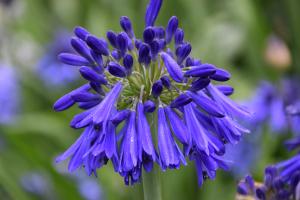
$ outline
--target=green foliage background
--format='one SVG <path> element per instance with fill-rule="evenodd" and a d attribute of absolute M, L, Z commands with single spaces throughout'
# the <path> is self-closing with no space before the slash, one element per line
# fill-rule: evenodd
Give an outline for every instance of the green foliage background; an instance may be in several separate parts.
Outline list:
<path fill-rule="evenodd" d="M 54 165 L 55 157 L 66 150 L 77 138 L 82 131 L 69 128 L 69 122 L 80 110 L 75 108 L 62 112 L 55 112 L 52 108 L 55 101 L 84 82 L 83 79 L 69 87 L 54 88 L 48 87 L 33 73 L 37 60 L 46 52 L 43 48 L 45 44 L 51 41 L 56 30 L 63 28 L 72 31 L 75 26 L 81 26 L 87 29 L 93 35 L 106 38 L 106 30 L 112 30 L 116 32 L 121 31 L 119 20 L 121 16 L 128 16 L 131 20 L 135 35 L 140 39 L 144 28 L 144 18 L 145 10 L 149 0 L 15 0 L 8 11 L 2 11 L 2 25 L 8 33 L 4 39 L 9 45 L 10 60 L 17 68 L 21 78 L 20 82 L 22 89 L 22 110 L 19 117 L 18 123 L 12 126 L 0 126 L 0 131 L 3 135 L 6 146 L 0 153 L 0 199 L 15 199 L 22 200 L 43 198 L 24 192 L 18 180 L 25 171 L 43 170 L 49 177 L 56 199 L 81 199 L 74 181 L 60 174 Z M 235 88 L 235 94 L 231 97 L 238 101 L 249 96 L 260 79 L 267 79 L 275 82 L 287 72 L 277 71 L 263 61 L 263 51 L 265 47 L 267 38 L 271 33 L 275 33 L 285 40 L 289 46 L 293 56 L 292 72 L 298 72 L 299 46 L 299 1 L 253 0 L 164 0 L 160 13 L 155 24 L 166 27 L 168 21 L 171 16 L 176 15 L 179 20 L 179 27 L 185 31 L 185 40 L 192 44 L 192 56 L 200 59 L 205 63 L 211 63 L 230 72 L 232 76 L 231 80 L 227 83 Z M 194 164 L 188 161 L 188 166 L 184 166 L 177 170 L 168 170 L 161 174 L 162 183 L 163 199 L 170 199 L 233 200 L 235 196 L 237 180 L 228 172 L 217 170 L 217 180 L 207 180 L 204 184 L 202 189 L 199 188 Z M 107 199 L 116 200 L 126 199 L 139 200 L 143 198 L 142 184 L 137 184 L 133 187 L 125 186 L 119 174 L 114 172 L 111 164 L 98 170 L 98 180 L 102 185 Z M 291 156 L 281 145 L 282 141 L 291 135 L 275 136 L 266 129 L 261 139 L 262 157 L 256 166 L 252 166 L 255 179 L 262 182 L 264 166 L 268 164 L 273 164 Z M 31 49 L 36 49 L 29 59 L 23 60 L 22 55 Z M 23 40 L 30 45 L 19 50 Z M 67 161 L 55 165 L 67 168 Z M 14 16 L 13 12 L 20 13 Z"/>

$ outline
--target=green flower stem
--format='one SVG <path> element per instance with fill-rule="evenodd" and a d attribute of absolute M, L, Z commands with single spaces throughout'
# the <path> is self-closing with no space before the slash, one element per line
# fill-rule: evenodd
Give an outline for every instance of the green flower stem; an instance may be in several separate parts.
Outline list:
<path fill-rule="evenodd" d="M 111 91 L 105 86 L 101 87 L 103 88 L 103 90 L 107 93 Z"/>
<path fill-rule="evenodd" d="M 131 77 L 127 77 L 127 80 L 128 78 L 129 82 L 133 82 L 134 85 L 140 89 L 141 86 L 140 85 L 135 79 Z"/>
<path fill-rule="evenodd" d="M 118 63 L 113 57 L 113 55 L 112 57 L 110 53 L 108 57 L 110 60 L 113 60 L 113 62 Z"/>
<path fill-rule="evenodd" d="M 106 71 L 105 71 L 103 72 L 105 76 L 110 83 L 111 83 L 115 82 L 111 80 L 109 76 L 111 75 Z"/>
<path fill-rule="evenodd" d="M 144 200 L 162 200 L 161 191 L 160 172 L 159 166 L 156 162 L 154 163 L 153 164 L 153 170 L 150 172 L 145 172 L 143 168 L 142 174 L 143 186 L 144 196 Z M 149 124 L 151 124 L 151 132 L 154 145 L 157 147 L 158 126 L 158 109 L 156 109 L 153 114 L 152 118 L 152 114 L 146 113 L 146 116 Z M 152 119 L 153 121 L 153 125 L 152 123 Z"/>
<path fill-rule="evenodd" d="M 148 86 L 148 91 L 149 93 L 151 89 L 150 85 L 151 87 L 150 79 L 151 81 L 150 76 L 150 70 L 148 69 L 146 70 L 147 78 L 147 84 L 149 87 Z"/>
<path fill-rule="evenodd" d="M 140 69 L 142 70 L 143 80 L 143 82 L 145 86 L 145 87 L 148 92 L 151 90 L 148 91 L 148 87 L 150 87 L 147 82 L 146 73 L 146 69 L 144 68 Z"/>
<path fill-rule="evenodd" d="M 129 81 L 130 89 L 131 87 L 132 91 L 136 91 L 134 88 L 132 83 L 130 79 L 128 79 Z"/>

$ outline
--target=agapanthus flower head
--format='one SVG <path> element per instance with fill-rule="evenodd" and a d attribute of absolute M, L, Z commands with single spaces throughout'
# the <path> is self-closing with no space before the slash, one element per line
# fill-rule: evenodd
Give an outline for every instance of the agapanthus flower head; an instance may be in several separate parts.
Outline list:
<path fill-rule="evenodd" d="M 300 172 L 298 171 L 294 172 L 292 176 L 292 180 L 287 189 L 283 179 L 279 174 L 275 166 L 266 166 L 264 174 L 264 183 L 256 183 L 251 175 L 246 175 L 245 179 L 241 181 L 238 185 L 237 193 L 238 192 L 236 200 L 248 199 L 271 200 L 280 199 L 289 200 L 294 198 L 295 191 L 300 179 Z"/>
<path fill-rule="evenodd" d="M 189 156 L 190 160 L 195 160 L 200 188 L 206 178 L 215 179 L 217 167 L 226 170 L 230 168 L 225 162 L 229 161 L 222 158 L 226 149 L 223 143 L 229 142 L 233 145 L 242 138 L 241 132 L 250 132 L 240 125 L 233 116 L 245 118 L 249 118 L 252 112 L 246 108 L 239 105 L 225 96 L 233 93 L 233 88 L 229 86 L 216 87 L 210 81 L 210 77 L 216 73 L 215 80 L 225 81 L 229 73 L 210 64 L 203 64 L 198 60 L 187 58 L 191 51 L 191 44 L 182 41 L 184 33 L 178 29 L 178 20 L 175 16 L 171 18 L 167 26 L 165 39 L 165 28 L 153 26 L 162 2 L 161 0 L 151 0 L 146 12 L 145 23 L 146 27 L 143 31 L 142 40 L 137 39 L 133 32 L 134 28 L 127 17 L 122 17 L 120 22 L 124 32 L 116 34 L 112 31 L 107 32 L 108 41 L 115 49 L 110 53 L 106 40 L 95 37 L 82 28 L 76 28 L 75 33 L 78 38 L 74 40 L 81 56 L 63 54 L 59 56 L 62 61 L 71 65 L 81 64 L 80 73 L 89 83 L 69 93 L 57 101 L 54 106 L 55 110 L 60 111 L 69 108 L 78 102 L 78 107 L 86 110 L 83 113 L 76 115 L 71 122 L 70 127 L 77 129 L 84 128 L 83 133 L 73 145 L 67 151 L 57 158 L 55 162 L 59 162 L 74 154 L 69 165 L 69 170 L 73 171 L 83 165 L 88 175 L 96 174 L 96 169 L 101 167 L 111 160 L 115 169 L 124 179 L 126 185 L 133 184 L 141 180 L 142 167 L 147 172 L 151 172 L 156 161 L 164 172 L 167 168 L 178 169 L 182 164 L 186 165 L 185 156 Z M 169 46 L 175 34 L 175 43 L 181 44 L 172 51 Z M 176 138 L 183 144 L 183 151 L 179 148 Z M 116 126 L 122 126 L 117 135 Z M 89 46 L 83 46 L 84 41 Z M 174 58 L 175 50 L 178 56 Z M 155 138 L 156 144 L 151 139 Z M 116 143 L 121 140 L 120 145 Z"/>
<path fill-rule="evenodd" d="M 298 91 L 300 91 L 298 84 L 299 82 L 297 78 L 283 78 L 278 86 L 267 81 L 262 81 L 256 90 L 253 96 L 244 104 L 257 113 L 249 120 L 244 123 L 257 133 L 261 133 L 264 126 L 267 122 L 269 128 L 272 132 L 277 134 L 282 133 L 286 133 L 289 129 L 295 135 L 299 135 L 300 131 L 300 115 L 298 114 L 300 94 Z"/>
<path fill-rule="evenodd" d="M 51 43 L 49 43 L 45 49 L 46 51 L 45 55 L 43 56 L 37 64 L 36 72 L 41 79 L 48 86 L 54 86 L 61 85 L 59 86 L 69 85 L 74 82 L 79 78 L 78 73 L 76 67 L 73 68 L 67 65 L 72 64 L 71 62 L 66 64 L 61 62 L 57 59 L 57 55 L 63 53 L 72 53 L 76 57 L 82 58 L 81 60 L 85 61 L 85 63 L 74 63 L 75 66 L 81 66 L 81 64 L 86 64 L 90 63 L 83 57 L 77 55 L 85 56 L 90 58 L 90 54 L 85 51 L 89 48 L 84 49 L 85 43 L 78 38 L 71 39 L 72 35 L 70 32 L 63 30 L 59 30 L 55 35 Z M 78 54 L 76 52 L 78 50 Z"/>

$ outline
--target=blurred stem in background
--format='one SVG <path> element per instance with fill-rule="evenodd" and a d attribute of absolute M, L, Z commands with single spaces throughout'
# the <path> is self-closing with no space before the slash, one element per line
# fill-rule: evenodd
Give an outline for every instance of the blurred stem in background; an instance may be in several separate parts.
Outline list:
<path fill-rule="evenodd" d="M 144 198 L 144 200 L 154 200 L 152 199 L 158 200 L 162 200 L 161 192 L 161 188 L 160 173 L 159 166 L 158 164 L 154 162 L 153 164 L 153 168 L 151 172 L 146 172 L 143 168 L 142 174 Z M 158 127 L 158 109 L 157 109 L 152 113 L 146 113 L 146 116 L 149 124 L 153 124 L 150 128 L 153 141 L 154 145 L 157 147 Z"/>

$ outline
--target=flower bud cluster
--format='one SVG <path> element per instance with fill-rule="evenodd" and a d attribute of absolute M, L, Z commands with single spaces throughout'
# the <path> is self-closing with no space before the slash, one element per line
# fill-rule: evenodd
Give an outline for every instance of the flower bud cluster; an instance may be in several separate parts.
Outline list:
<path fill-rule="evenodd" d="M 146 12 L 145 23 L 146 27 L 143 32 L 142 40 L 136 39 L 130 20 L 126 17 L 121 17 L 120 24 L 124 31 L 116 34 L 112 31 L 107 31 L 107 39 L 114 49 L 110 52 L 106 40 L 92 35 L 82 27 L 76 27 L 74 31 L 77 38 L 72 39 L 75 49 L 81 56 L 66 54 L 59 55 L 59 59 L 64 63 L 71 65 L 82 66 L 79 70 L 82 76 L 88 83 L 64 96 L 55 103 L 54 109 L 58 111 L 64 110 L 79 102 L 78 106 L 86 111 L 74 117 L 71 123 L 71 128 L 85 128 L 82 134 L 69 150 L 57 158 L 56 162 L 61 161 L 73 154 L 68 170 L 73 171 L 83 164 L 88 174 L 96 173 L 96 169 L 101 167 L 111 160 L 114 166 L 115 171 L 120 173 L 128 186 L 130 178 L 132 185 L 141 179 L 142 166 L 146 172 L 152 171 L 153 163 L 157 162 L 163 171 L 167 169 L 178 169 L 181 164 L 187 165 L 185 155 L 195 162 L 198 174 L 199 186 L 202 187 L 203 180 L 215 178 L 217 167 L 229 171 L 229 166 L 224 162 L 231 162 L 220 157 L 225 153 L 227 143 L 236 144 L 242 137 L 241 132 L 250 133 L 247 129 L 237 123 L 233 116 L 244 118 L 249 118 L 252 112 L 246 108 L 237 104 L 226 96 L 233 93 L 233 88 L 229 86 L 214 86 L 210 80 L 225 81 L 230 80 L 230 75 L 227 71 L 217 68 L 211 64 L 201 64 L 200 60 L 189 57 L 192 48 L 189 43 L 183 41 L 184 33 L 178 26 L 178 19 L 174 16 L 169 20 L 166 30 L 162 27 L 155 27 L 154 24 L 163 0 L 151 0 Z M 175 37 L 175 48 L 172 53 L 169 45 Z M 157 122 L 157 129 L 154 131 L 151 124 L 153 120 Z M 179 147 L 175 138 L 183 145 L 183 152 Z M 118 125 L 123 126 L 117 135 L 116 129 Z M 157 138 L 157 145 L 152 141 L 153 137 Z M 91 88 L 97 94 L 90 92 Z M 116 143 L 120 138 L 121 144 Z"/>

